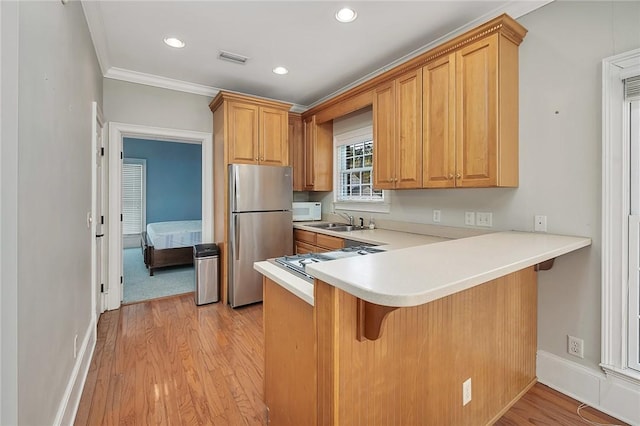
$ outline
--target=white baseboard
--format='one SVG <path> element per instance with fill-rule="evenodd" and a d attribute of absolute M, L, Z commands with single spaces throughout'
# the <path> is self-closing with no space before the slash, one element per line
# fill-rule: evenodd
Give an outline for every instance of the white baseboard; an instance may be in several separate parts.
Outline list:
<path fill-rule="evenodd" d="M 73 425 L 75 420 L 82 393 L 92 358 L 96 343 L 97 336 L 96 319 L 92 318 L 83 339 L 77 355 L 75 364 L 70 377 L 67 387 L 60 403 L 54 424 L 55 426 L 64 425 Z"/>
<path fill-rule="evenodd" d="M 640 386 L 603 373 L 601 370 L 594 370 L 547 352 L 539 350 L 537 354 L 537 373 L 538 381 L 560 392 L 629 424 L 634 425 L 640 425 Z"/>

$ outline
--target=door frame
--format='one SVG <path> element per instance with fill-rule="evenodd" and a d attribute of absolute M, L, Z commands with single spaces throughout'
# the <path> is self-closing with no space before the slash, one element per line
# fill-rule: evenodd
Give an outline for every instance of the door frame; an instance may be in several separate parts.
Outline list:
<path fill-rule="evenodd" d="M 120 220 L 121 210 L 121 182 L 123 141 L 125 137 L 173 142 L 183 142 L 201 144 L 202 148 L 202 237 L 204 242 L 213 242 L 213 139 L 211 133 L 130 124 L 114 122 L 110 122 L 108 126 L 109 136 L 109 186 L 108 190 L 109 196 L 107 223 L 108 227 L 108 251 L 109 255 L 108 268 L 108 287 L 105 292 L 107 305 L 106 309 L 111 310 L 120 308 L 122 297 L 122 225 Z"/>

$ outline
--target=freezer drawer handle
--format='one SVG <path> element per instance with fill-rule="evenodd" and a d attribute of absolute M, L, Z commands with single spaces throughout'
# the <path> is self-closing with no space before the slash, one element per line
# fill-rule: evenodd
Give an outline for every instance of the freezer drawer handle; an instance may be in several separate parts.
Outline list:
<path fill-rule="evenodd" d="M 235 236 L 234 240 L 235 258 L 237 260 L 239 260 L 240 256 L 239 257 L 240 251 L 240 241 L 239 234 L 240 236 L 239 227 L 239 220 L 238 215 L 234 215 L 234 222 Z"/>

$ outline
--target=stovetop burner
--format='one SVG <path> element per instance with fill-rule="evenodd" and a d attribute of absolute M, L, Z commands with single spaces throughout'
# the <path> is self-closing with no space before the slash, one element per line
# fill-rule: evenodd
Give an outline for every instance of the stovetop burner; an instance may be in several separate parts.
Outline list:
<path fill-rule="evenodd" d="M 273 259 L 274 262 L 296 272 L 301 275 L 308 281 L 313 282 L 314 277 L 307 273 L 305 269 L 306 265 L 343 258 L 361 255 L 365 255 L 385 251 L 374 247 L 365 245 L 348 247 L 338 250 L 322 253 L 311 253 L 286 256 Z"/>

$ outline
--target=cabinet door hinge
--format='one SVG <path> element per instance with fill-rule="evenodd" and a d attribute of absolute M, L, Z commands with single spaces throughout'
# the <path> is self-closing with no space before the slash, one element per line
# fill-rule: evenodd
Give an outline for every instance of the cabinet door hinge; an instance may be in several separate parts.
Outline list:
<path fill-rule="evenodd" d="M 123 152 L 121 151 L 120 155 L 120 159 L 123 159 Z"/>
<path fill-rule="evenodd" d="M 101 225 L 104 225 L 104 215 L 101 215 Z"/>
<path fill-rule="evenodd" d="M 123 281 L 123 276 L 120 276 L 120 282 L 122 285 Z"/>
<path fill-rule="evenodd" d="M 120 220 L 122 223 L 123 219 L 123 214 L 120 214 Z"/>
<path fill-rule="evenodd" d="M 104 147 L 101 147 L 100 150 L 100 155 L 103 156 L 104 156 L 105 152 L 105 151 Z"/>
<path fill-rule="evenodd" d="M 100 291 L 102 293 L 104 293 L 104 284 L 101 284 Z"/>

